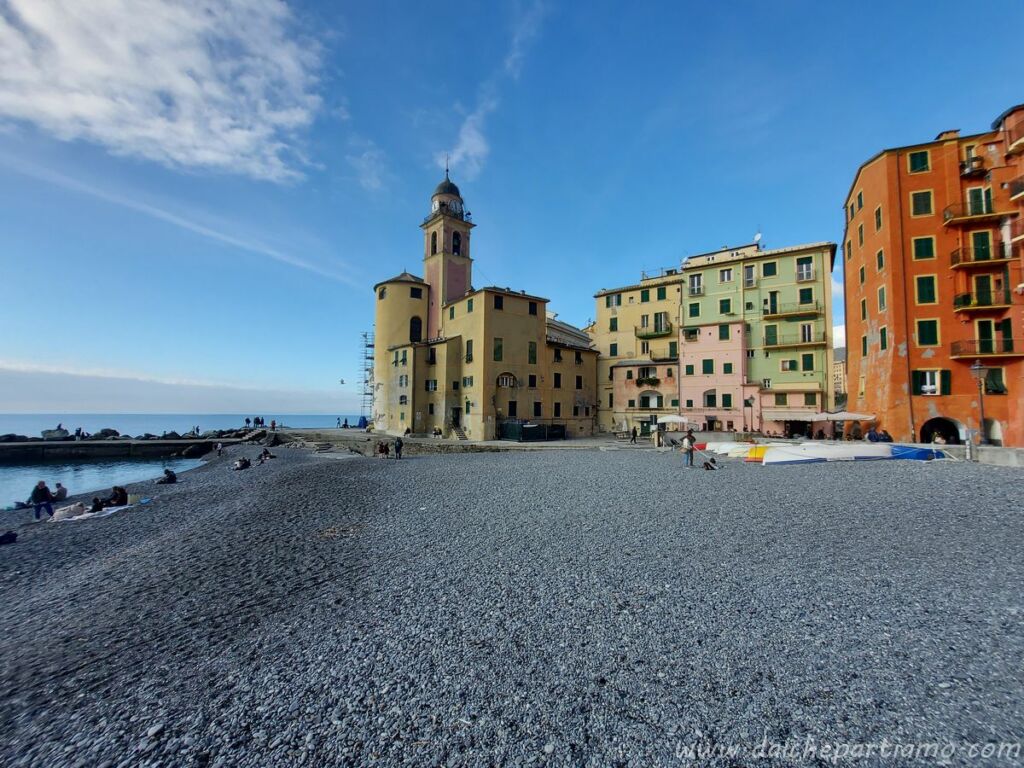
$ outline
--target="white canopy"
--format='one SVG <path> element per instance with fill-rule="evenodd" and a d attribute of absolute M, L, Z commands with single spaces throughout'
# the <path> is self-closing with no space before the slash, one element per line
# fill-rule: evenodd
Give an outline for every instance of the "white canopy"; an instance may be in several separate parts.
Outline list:
<path fill-rule="evenodd" d="M 666 423 L 685 424 L 690 423 L 688 419 L 682 416 L 671 414 L 670 415 L 658 416 L 658 424 Z"/>
<path fill-rule="evenodd" d="M 868 414 L 845 411 L 832 413 L 826 412 L 814 414 L 813 421 L 828 421 L 832 422 L 847 421 L 875 421 L 876 417 L 872 414 Z"/>

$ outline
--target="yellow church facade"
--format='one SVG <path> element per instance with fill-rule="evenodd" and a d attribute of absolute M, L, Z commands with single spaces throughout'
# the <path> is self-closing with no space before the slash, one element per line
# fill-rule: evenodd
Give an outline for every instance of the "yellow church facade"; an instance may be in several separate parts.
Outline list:
<path fill-rule="evenodd" d="M 446 175 L 431 197 L 431 210 L 421 225 L 424 235 L 423 278 L 406 272 L 375 285 L 375 310 L 373 430 L 390 434 L 435 434 L 469 440 L 489 440 L 542 426 L 550 436 L 580 437 L 593 434 L 597 415 L 596 388 L 597 353 L 585 332 L 555 318 L 545 298 L 494 286 L 475 289 L 472 284 L 471 232 L 474 227 L 457 186 Z"/>

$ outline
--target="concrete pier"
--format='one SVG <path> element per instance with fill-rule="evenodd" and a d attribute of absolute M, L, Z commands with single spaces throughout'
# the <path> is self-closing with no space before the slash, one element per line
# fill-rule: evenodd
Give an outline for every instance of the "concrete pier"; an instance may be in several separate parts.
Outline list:
<path fill-rule="evenodd" d="M 15 463 L 33 462 L 46 460 L 120 458 L 126 457 L 149 458 L 163 458 L 186 451 L 189 457 L 199 458 L 213 450 L 218 442 L 226 446 L 241 443 L 241 438 L 223 438 L 219 439 L 138 440 L 126 439 L 63 441 L 37 441 L 0 443 L 0 462 Z"/>

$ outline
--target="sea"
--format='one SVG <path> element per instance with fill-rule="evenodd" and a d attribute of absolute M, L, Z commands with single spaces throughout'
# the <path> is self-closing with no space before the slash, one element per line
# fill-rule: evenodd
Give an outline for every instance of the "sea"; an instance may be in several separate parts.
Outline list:
<path fill-rule="evenodd" d="M 335 427 L 339 418 L 353 426 L 358 424 L 360 416 L 348 414 L 175 414 L 55 413 L 18 414 L 0 413 L 0 435 L 11 433 L 40 438 L 42 430 L 55 429 L 59 424 L 71 432 L 80 427 L 86 432 L 93 433 L 105 428 L 115 429 L 121 434 L 137 436 L 148 433 L 158 435 L 172 431 L 185 433 L 198 426 L 200 431 L 241 428 L 245 426 L 245 417 L 262 416 L 268 425 L 273 420 L 283 427 L 300 428 L 320 428 Z M 124 485 L 159 477 L 165 467 L 180 473 L 200 465 L 203 461 L 194 459 L 117 459 L 43 461 L 20 464 L 0 463 L 0 510 L 27 499 L 36 481 L 45 480 L 52 491 L 57 481 L 67 487 L 70 495 L 110 490 L 113 485 Z"/>

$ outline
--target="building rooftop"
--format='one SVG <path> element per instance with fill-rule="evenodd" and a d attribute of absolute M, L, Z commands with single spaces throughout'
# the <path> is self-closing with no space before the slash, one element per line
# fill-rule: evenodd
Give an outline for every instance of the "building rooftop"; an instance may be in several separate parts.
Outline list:
<path fill-rule="evenodd" d="M 374 290 L 381 285 L 388 283 L 400 282 L 401 283 L 408 283 L 425 284 L 425 281 L 421 278 L 412 274 L 407 271 L 404 271 L 396 276 L 387 280 L 381 281 L 374 285 Z"/>
<path fill-rule="evenodd" d="M 546 323 L 546 335 L 547 341 L 560 345 L 580 349 L 593 351 L 590 338 L 584 331 L 570 324 L 548 317 Z"/>
<path fill-rule="evenodd" d="M 714 252 L 692 256 L 687 259 L 682 266 L 684 270 L 699 268 L 718 263 L 740 261 L 750 258 L 764 258 L 811 250 L 830 249 L 832 258 L 834 260 L 837 244 L 827 241 L 816 242 L 773 249 L 756 249 L 756 244 L 750 244 L 733 248 L 727 248 Z"/>

